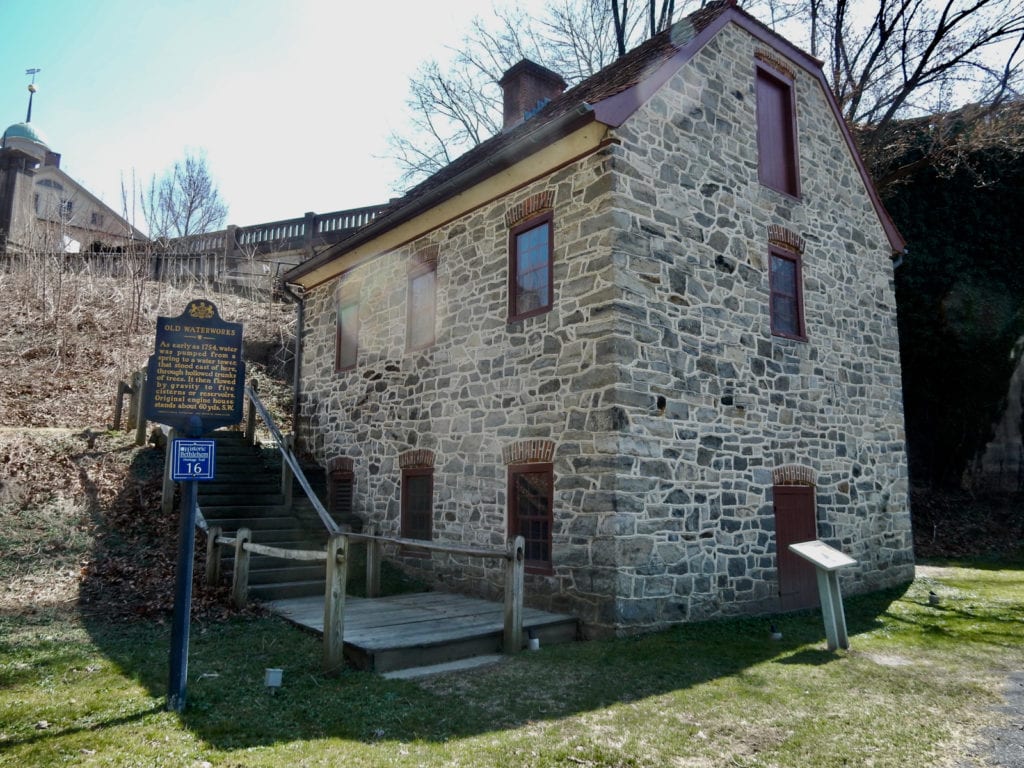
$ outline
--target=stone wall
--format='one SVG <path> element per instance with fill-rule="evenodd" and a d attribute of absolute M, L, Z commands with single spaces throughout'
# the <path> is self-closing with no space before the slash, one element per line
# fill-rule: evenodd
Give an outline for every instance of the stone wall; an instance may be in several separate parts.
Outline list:
<path fill-rule="evenodd" d="M 400 502 L 398 455 L 417 447 L 435 451 L 434 540 L 503 547 L 507 536 L 505 459 L 521 441 L 541 440 L 555 443 L 555 574 L 526 576 L 530 604 L 576 612 L 587 622 L 597 621 L 597 604 L 611 603 L 614 594 L 603 584 L 581 601 L 576 582 L 594 580 L 584 574 L 597 529 L 594 495 L 603 499 L 598 476 L 580 474 L 575 463 L 581 455 L 593 457 L 602 436 L 619 428 L 591 414 L 602 389 L 625 374 L 601 362 L 604 352 L 597 339 L 608 334 L 614 317 L 605 308 L 613 290 L 610 248 L 612 223 L 604 210 L 610 193 L 606 156 L 597 154 L 379 258 L 308 297 L 304 342 L 302 417 L 310 432 L 312 453 L 322 462 L 341 455 L 354 458 L 356 512 L 388 534 L 398 535 Z M 552 312 L 513 323 L 507 323 L 508 212 L 547 192 L 553 193 L 555 306 Z M 436 343 L 423 351 L 405 349 L 407 272 L 420 255 L 437 253 L 437 304 Z M 407 566 L 456 589 L 500 596 L 502 572 L 499 562 L 472 560 L 449 564 L 437 555 L 431 560 L 409 558 Z M 341 291 L 358 290 L 360 309 L 358 365 L 353 372 L 334 373 L 335 309 Z"/>
<path fill-rule="evenodd" d="M 860 561 L 844 575 L 844 589 L 862 591 L 912 579 L 912 555 L 898 343 L 890 247 L 816 80 L 795 68 L 802 197 L 798 200 L 758 184 L 754 68 L 757 40 L 729 26 L 625 125 L 613 164 L 617 171 L 614 214 L 620 222 L 612 249 L 617 283 L 623 289 L 615 335 L 605 343 L 628 376 L 603 396 L 625 424 L 617 480 L 617 566 L 622 587 L 617 608 L 618 624 L 654 626 L 670 621 L 768 609 L 777 606 L 772 481 L 774 467 L 804 465 L 816 476 L 818 535 Z M 773 228 L 803 242 L 803 284 L 807 342 L 771 335 L 767 266 L 769 237 Z"/>
<path fill-rule="evenodd" d="M 506 459 L 519 441 L 546 441 L 553 446 L 555 483 L 554 574 L 526 577 L 530 604 L 577 614 L 592 634 L 653 629 L 672 622 L 778 609 L 772 494 L 773 470 L 791 464 L 816 480 L 819 535 L 861 561 L 843 580 L 847 591 L 873 589 L 913 577 L 892 269 L 887 241 L 816 81 L 796 71 L 802 196 L 799 200 L 766 189 L 757 182 L 753 38 L 728 26 L 617 132 L 621 142 L 372 261 L 309 295 L 304 340 L 302 430 L 320 462 L 343 456 L 354 459 L 357 513 L 392 535 L 398 532 L 400 499 L 398 455 L 417 447 L 435 452 L 434 537 L 438 540 L 499 547 L 506 540 Z M 507 323 L 508 211 L 540 198 L 553 193 L 555 300 L 554 311 L 516 323 Z M 768 314 L 767 240 L 772 226 L 802 241 L 807 342 L 772 337 Z M 437 254 L 437 343 L 417 353 L 404 348 L 408 267 L 424 254 Z M 499 564 L 434 558 L 406 564 L 449 588 L 497 596 L 502 588 Z M 335 311 L 342 288 L 360 296 L 359 356 L 355 371 L 334 373 Z"/>

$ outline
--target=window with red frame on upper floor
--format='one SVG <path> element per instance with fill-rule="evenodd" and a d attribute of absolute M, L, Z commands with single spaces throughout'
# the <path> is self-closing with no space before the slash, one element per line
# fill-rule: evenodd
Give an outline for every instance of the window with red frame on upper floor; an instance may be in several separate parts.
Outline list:
<path fill-rule="evenodd" d="M 407 309 L 407 326 L 406 345 L 409 350 L 421 349 L 431 346 L 435 340 L 436 306 L 436 270 L 433 263 L 421 263 L 412 268 L 409 273 Z"/>
<path fill-rule="evenodd" d="M 508 320 L 514 321 L 544 313 L 550 310 L 553 304 L 553 215 L 548 212 L 511 228 L 509 236 L 509 297 Z"/>
<path fill-rule="evenodd" d="M 343 297 L 338 306 L 336 321 L 336 338 L 335 371 L 349 370 L 355 367 L 357 362 L 358 348 L 359 318 L 359 305 L 357 297 Z"/>
<path fill-rule="evenodd" d="M 800 255 L 780 248 L 771 247 L 769 255 L 769 275 L 771 332 L 776 335 L 801 340 L 806 340 L 802 290 L 802 267 Z"/>
<path fill-rule="evenodd" d="M 793 82 L 785 75 L 759 63 L 756 68 L 757 139 L 759 179 L 763 185 L 797 198 L 800 194 L 794 91 Z"/>

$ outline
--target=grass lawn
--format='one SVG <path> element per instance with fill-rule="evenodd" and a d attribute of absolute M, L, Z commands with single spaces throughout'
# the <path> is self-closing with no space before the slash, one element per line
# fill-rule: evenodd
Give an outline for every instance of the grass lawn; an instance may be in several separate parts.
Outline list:
<path fill-rule="evenodd" d="M 952 764 L 993 717 L 1005 673 L 1024 668 L 1024 567 L 952 564 L 927 567 L 909 589 L 846 600 L 852 650 L 827 653 L 818 612 L 778 617 L 783 640 L 771 640 L 765 618 L 689 625 L 645 637 L 547 647 L 491 667 L 412 682 L 392 681 L 354 670 L 329 680 L 319 675 L 320 640 L 271 617 L 192 626 L 187 709 L 181 716 L 164 711 L 170 630 L 155 623 L 96 623 L 62 611 L 0 617 L 0 764 L 21 766 L 282 766 L 289 765 L 402 766 L 918 766 Z M 283 667 L 284 687 L 274 696 L 263 689 L 264 667 Z M 929 589 L 941 596 L 940 606 L 928 606 Z"/>

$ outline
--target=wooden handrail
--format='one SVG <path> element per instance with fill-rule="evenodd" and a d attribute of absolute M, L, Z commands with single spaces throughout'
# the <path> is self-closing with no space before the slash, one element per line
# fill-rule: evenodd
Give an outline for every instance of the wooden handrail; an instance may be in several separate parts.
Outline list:
<path fill-rule="evenodd" d="M 345 534 L 353 541 L 358 541 L 390 543 L 409 548 L 416 548 L 444 553 L 486 558 L 509 559 L 513 556 L 506 549 L 474 547 L 446 544 L 425 540 L 351 532 Z"/>
<path fill-rule="evenodd" d="M 272 435 L 282 456 L 282 460 L 286 463 L 313 506 L 328 532 L 332 534 L 342 533 L 342 529 L 332 518 L 312 488 L 288 442 L 280 431 L 272 417 L 259 399 L 254 388 L 248 383 L 245 388 L 245 395 L 251 407 L 255 409 Z"/>
<path fill-rule="evenodd" d="M 372 550 L 385 542 L 451 554 L 505 559 L 505 576 L 503 648 L 506 654 L 516 653 L 522 648 L 525 553 L 525 541 L 521 535 L 509 540 L 505 549 L 489 549 L 440 544 L 419 540 L 342 531 L 330 535 L 327 550 L 307 550 L 287 549 L 252 543 L 250 529 L 240 528 L 235 537 L 222 536 L 218 527 L 209 529 L 207 552 L 207 583 L 212 584 L 219 574 L 220 546 L 232 546 L 235 553 L 232 599 L 236 607 L 243 607 L 247 599 L 250 553 L 285 559 L 325 562 L 326 580 L 324 616 L 324 649 L 323 670 L 329 674 L 338 671 L 343 663 L 344 611 L 349 545 L 352 541 L 366 541 Z M 379 558 L 367 556 L 368 597 L 377 597 L 373 582 L 379 583 L 379 573 L 373 573 L 379 566 Z"/>

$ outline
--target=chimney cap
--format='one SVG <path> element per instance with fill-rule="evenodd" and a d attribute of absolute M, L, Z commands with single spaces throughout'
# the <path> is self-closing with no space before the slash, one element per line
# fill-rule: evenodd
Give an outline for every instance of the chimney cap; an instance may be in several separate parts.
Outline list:
<path fill-rule="evenodd" d="M 564 90 L 568 85 L 563 77 L 556 72 L 528 59 L 524 58 L 507 70 L 499 81 L 499 86 L 505 86 L 509 81 L 522 75 L 529 75 L 537 79 L 548 81 L 560 90 Z"/>

